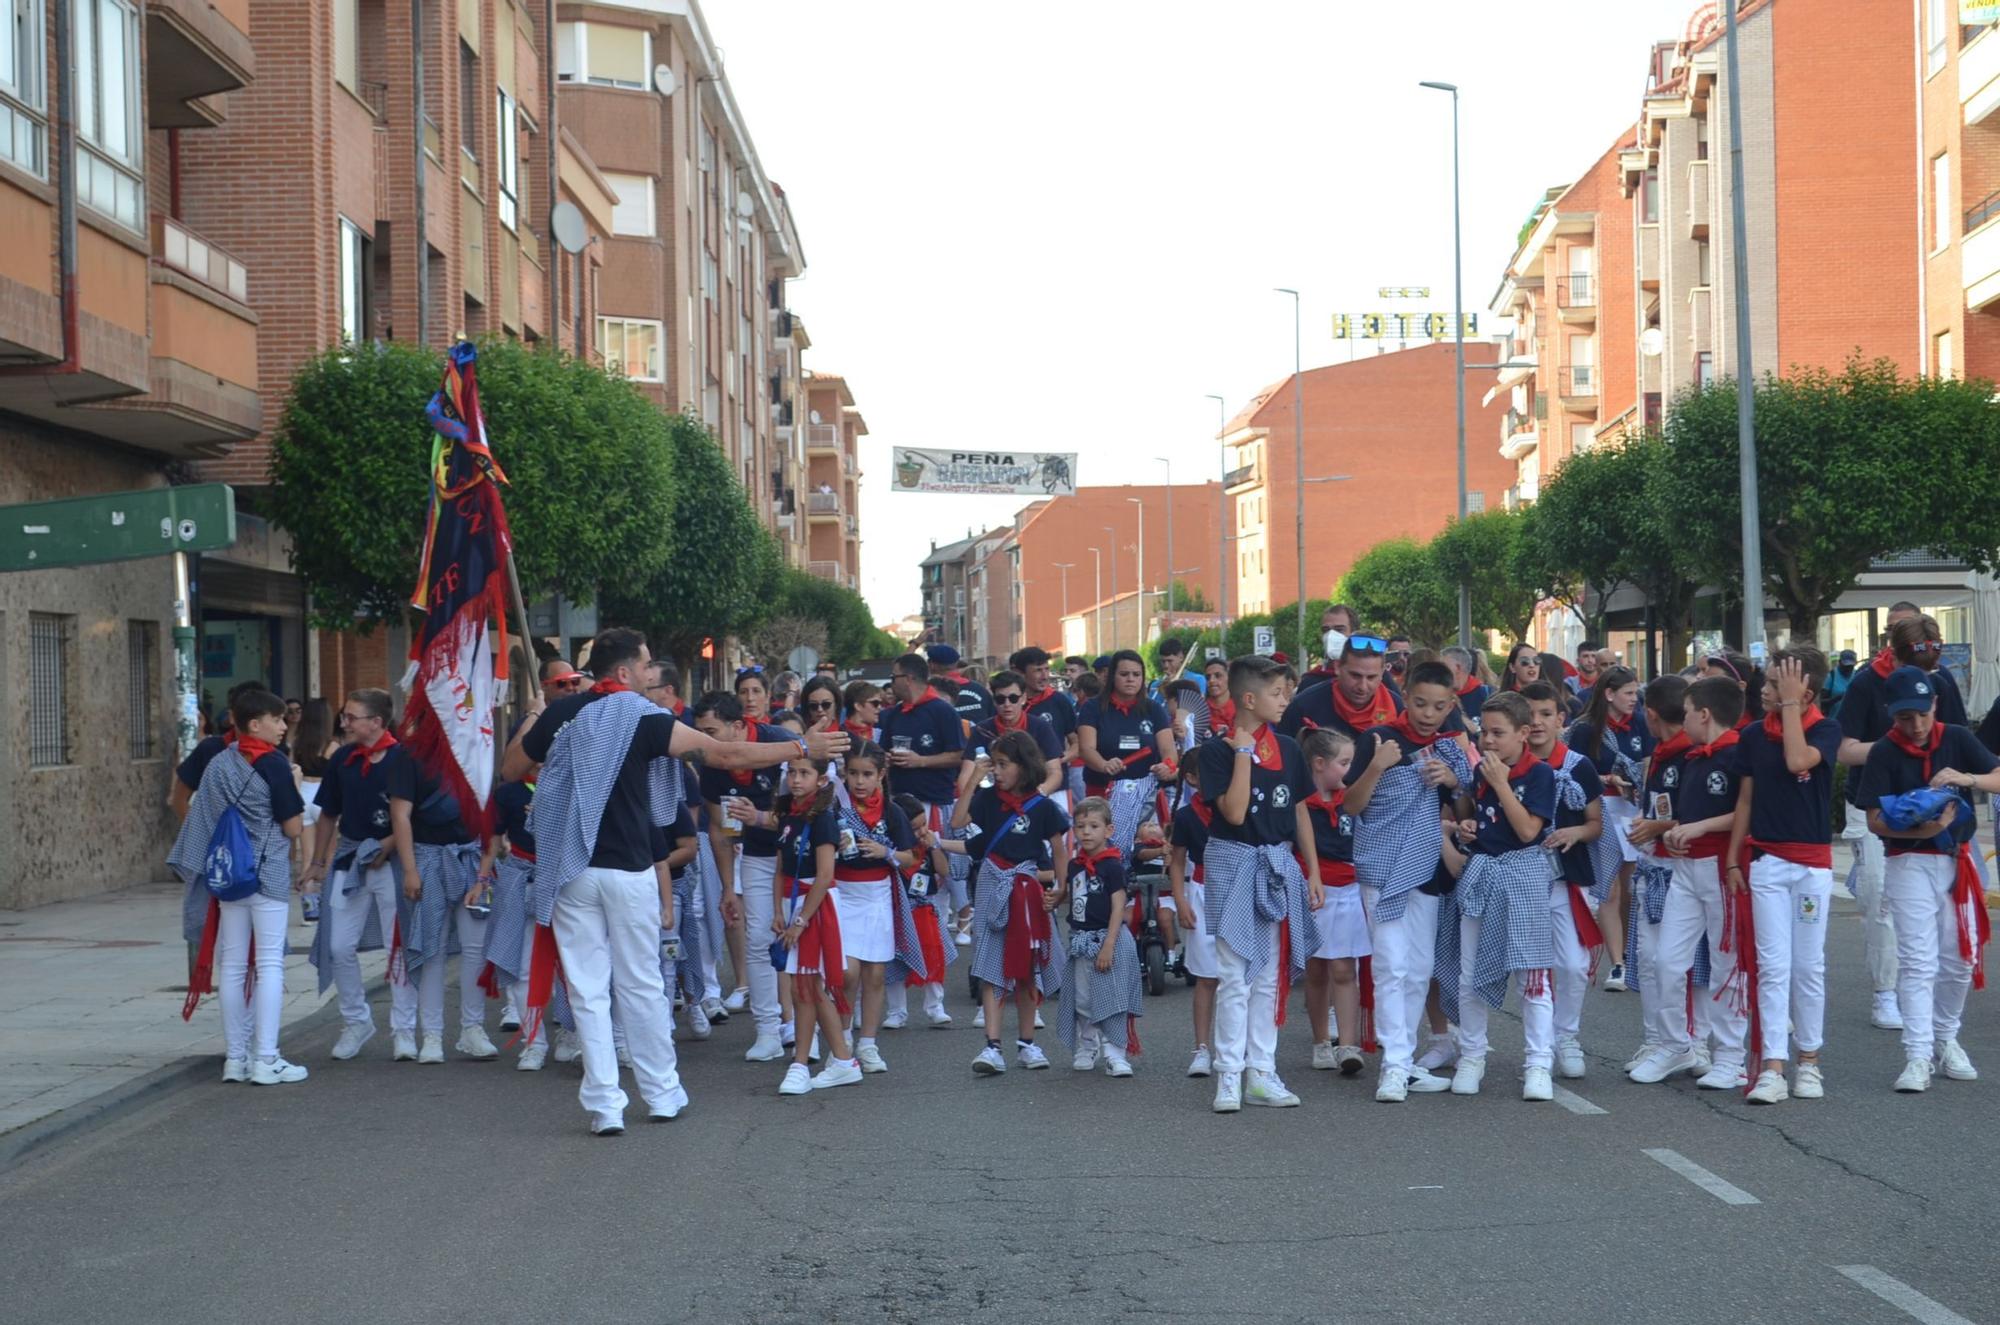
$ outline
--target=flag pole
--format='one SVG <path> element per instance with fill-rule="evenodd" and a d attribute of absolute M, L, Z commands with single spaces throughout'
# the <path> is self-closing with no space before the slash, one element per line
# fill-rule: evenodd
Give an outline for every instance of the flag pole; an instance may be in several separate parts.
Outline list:
<path fill-rule="evenodd" d="M 528 706 L 530 681 L 528 673 L 536 667 L 536 656 L 533 648 L 529 617 L 525 604 L 510 538 L 505 560 L 507 582 L 511 604 L 519 629 L 520 648 L 524 661 L 515 678 L 515 700 L 518 707 L 524 714 Z"/>

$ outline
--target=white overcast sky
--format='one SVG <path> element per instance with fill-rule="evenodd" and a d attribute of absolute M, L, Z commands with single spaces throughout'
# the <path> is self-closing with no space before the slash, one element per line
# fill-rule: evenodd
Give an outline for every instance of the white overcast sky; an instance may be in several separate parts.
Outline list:
<path fill-rule="evenodd" d="M 892 494 L 887 459 L 890 445 L 1078 451 L 1081 483 L 1159 482 L 1165 455 L 1182 483 L 1219 472 L 1212 391 L 1226 396 L 1229 414 L 1292 367 L 1291 301 L 1272 286 L 1301 289 L 1307 367 L 1346 357 L 1329 332 L 1332 312 L 1379 309 L 1378 286 L 1429 285 L 1438 310 L 1452 302 L 1449 97 L 1416 87 L 1425 78 L 1462 88 L 1466 308 L 1484 311 L 1526 215 L 1546 187 L 1573 181 L 1637 115 L 1651 41 L 1678 36 L 1697 5 L 1691 0 L 1152 0 L 1058 0 L 1006 6 L 914 0 L 702 0 L 762 164 L 790 195 L 809 266 L 790 297 L 814 339 L 805 366 L 846 374 L 872 432 L 863 444 L 863 589 L 879 621 L 918 609 L 917 565 L 930 546 L 1008 517 L 1023 499 Z"/>

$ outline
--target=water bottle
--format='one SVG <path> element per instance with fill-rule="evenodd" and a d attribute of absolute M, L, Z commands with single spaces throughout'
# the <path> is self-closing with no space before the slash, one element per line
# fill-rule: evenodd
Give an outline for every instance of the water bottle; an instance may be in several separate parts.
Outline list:
<path fill-rule="evenodd" d="M 474 918 L 485 920 L 491 915 L 491 878 L 482 876 L 475 884 L 473 892 L 467 903 L 468 914 Z"/>
<path fill-rule="evenodd" d="M 978 784 L 980 788 L 990 789 L 995 785 L 990 775 L 982 777 Z M 974 759 L 985 759 L 989 756 L 986 746 L 979 746 L 974 751 Z"/>
<path fill-rule="evenodd" d="M 309 923 L 317 923 L 320 919 L 320 895 L 316 893 L 306 893 L 301 896 L 303 922 Z"/>

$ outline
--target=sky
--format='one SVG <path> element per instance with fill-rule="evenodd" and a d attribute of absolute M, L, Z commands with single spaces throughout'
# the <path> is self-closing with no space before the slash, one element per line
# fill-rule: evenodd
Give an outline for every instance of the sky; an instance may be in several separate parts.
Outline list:
<path fill-rule="evenodd" d="M 890 446 L 1078 452 L 1081 484 L 1162 481 L 1188 482 L 1220 476 L 1215 392 L 1231 414 L 1293 367 L 1293 302 L 1275 286 L 1301 290 L 1304 366 L 1344 360 L 1351 350 L 1330 335 L 1334 312 L 1452 309 L 1451 99 L 1420 79 L 1460 86 L 1465 309 L 1485 313 L 1525 219 L 1545 190 L 1578 177 L 1637 117 L 1651 42 L 1680 35 L 1696 0 L 1229 0 L 1052 0 L 1009 7 L 913 0 L 701 0 L 762 166 L 789 194 L 808 265 L 788 296 L 813 338 L 804 367 L 845 374 L 871 432 L 862 445 L 862 589 L 880 622 L 918 610 L 918 564 L 931 548 L 1007 519 L 1028 500 L 892 492 Z M 1382 287 L 1430 286 L 1428 302 L 1385 304 Z"/>

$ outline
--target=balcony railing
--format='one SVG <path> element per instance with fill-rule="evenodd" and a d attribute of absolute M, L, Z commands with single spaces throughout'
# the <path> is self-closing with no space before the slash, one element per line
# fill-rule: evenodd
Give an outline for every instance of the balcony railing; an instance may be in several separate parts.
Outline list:
<path fill-rule="evenodd" d="M 1226 472 L 1223 480 L 1226 489 L 1251 483 L 1256 479 L 1256 466 L 1254 463 L 1235 468 Z"/>
<path fill-rule="evenodd" d="M 1598 378 L 1594 364 L 1573 364 L 1564 369 L 1565 394 L 1574 397 L 1595 397 L 1598 393 Z"/>
<path fill-rule="evenodd" d="M 1593 278 L 1587 274 L 1573 274 L 1557 280 L 1557 304 L 1559 308 L 1568 309 L 1594 308 L 1596 304 L 1596 294 Z"/>
<path fill-rule="evenodd" d="M 810 515 L 839 515 L 841 507 L 839 494 L 835 493 L 825 493 L 816 492 L 807 494 L 807 510 Z"/>
<path fill-rule="evenodd" d="M 1963 233 L 1967 233 L 1977 228 L 2000 213 L 2000 191 L 1996 191 L 1963 214 Z"/>
<path fill-rule="evenodd" d="M 839 444 L 839 430 L 834 424 L 812 423 L 807 425 L 807 441 L 809 449 L 836 449 Z"/>
<path fill-rule="evenodd" d="M 857 477 L 858 467 L 855 456 L 850 452 L 843 452 L 842 457 L 842 473 L 849 478 Z"/>
<path fill-rule="evenodd" d="M 1517 434 L 1535 431 L 1536 425 L 1534 418 L 1527 413 L 1510 409 L 1505 415 L 1504 428 L 1504 435 L 1511 437 Z"/>
<path fill-rule="evenodd" d="M 809 572 L 818 577 L 837 583 L 846 583 L 840 562 L 832 560 L 813 560 L 808 563 Z"/>
<path fill-rule="evenodd" d="M 154 220 L 153 251 L 157 261 L 241 303 L 247 303 L 247 269 L 242 262 L 175 219 L 156 214 Z"/>

